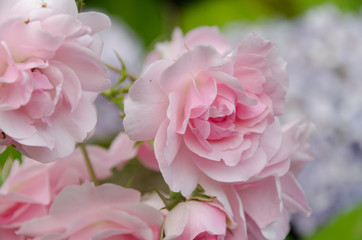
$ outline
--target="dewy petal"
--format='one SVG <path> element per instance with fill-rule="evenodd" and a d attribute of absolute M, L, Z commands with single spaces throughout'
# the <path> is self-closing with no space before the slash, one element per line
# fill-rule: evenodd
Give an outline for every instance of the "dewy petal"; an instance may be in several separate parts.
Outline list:
<path fill-rule="evenodd" d="M 72 112 L 69 111 L 66 106 L 59 108 L 57 112 L 52 115 L 50 121 L 52 126 L 51 128 L 47 128 L 41 125 L 37 125 L 37 132 L 47 143 L 47 149 L 31 143 L 23 146 L 24 150 L 28 155 L 37 160 L 43 162 L 48 162 L 53 161 L 57 158 L 67 156 L 74 151 L 75 146 L 74 142 L 82 142 L 94 128 L 96 123 L 96 111 L 93 103 L 95 93 L 90 93 L 86 94 L 84 93 L 76 109 Z M 49 146 L 53 146 L 51 149 Z"/>
<path fill-rule="evenodd" d="M 286 175 L 280 178 L 282 193 L 283 200 L 288 208 L 292 211 L 297 211 L 306 216 L 308 216 L 311 214 L 311 210 L 309 206 L 303 191 L 300 185 L 295 177 L 292 173 L 287 173 Z"/>
<path fill-rule="evenodd" d="M 173 64 L 165 70 L 161 78 L 160 84 L 166 92 L 179 91 L 185 91 L 191 83 L 192 79 L 201 71 L 207 69 L 218 67 L 223 65 L 223 61 L 221 56 L 213 47 L 207 46 L 198 46 L 192 51 L 188 52 L 183 55 Z"/>
<path fill-rule="evenodd" d="M 203 114 L 208 108 L 210 104 L 210 103 L 204 101 L 204 97 L 202 96 L 201 95 L 194 81 L 192 81 L 188 90 L 185 101 L 184 106 L 184 117 L 183 122 L 188 122 L 190 118 L 196 118 Z M 215 97 L 216 92 L 216 88 L 215 86 L 213 91 L 214 97 Z M 211 84 L 213 85 L 216 86 L 214 85 L 216 84 Z"/>
<path fill-rule="evenodd" d="M 7 24 L 0 25 L 0 35 L 4 36 L 3 39 L 7 44 L 11 50 L 11 54 L 16 62 L 23 62 L 32 57 L 38 57 L 47 60 L 54 56 L 54 52 L 58 49 L 64 40 L 64 36 L 53 36 L 43 29 L 39 21 L 29 22 L 28 24 L 24 24 L 24 19 L 10 19 Z"/>
<path fill-rule="evenodd" d="M 104 184 L 95 188 L 91 183 L 87 182 L 80 186 L 68 186 L 60 192 L 53 202 L 48 216 L 31 220 L 22 225 L 18 233 L 30 237 L 37 239 L 71 239 L 75 240 L 82 239 L 103 239 L 101 235 L 112 236 L 116 236 L 120 235 L 121 239 L 153 239 L 160 234 L 160 229 L 163 219 L 162 215 L 155 209 L 139 202 L 140 198 L 140 194 L 136 191 L 111 184 Z"/>
<path fill-rule="evenodd" d="M 78 14 L 78 10 L 75 1 L 71 0 L 64 0 L 60 1 L 56 0 L 46 0 L 46 5 L 45 10 L 51 10 L 53 14 L 58 12 L 58 14 L 63 13 L 68 14 L 72 16 L 76 16 Z M 28 14 L 35 10 L 43 9 L 44 8 L 43 1 L 31 0 L 17 0 L 13 5 L 10 12 L 9 13 L 16 15 L 20 15 L 28 18 Z"/>
<path fill-rule="evenodd" d="M 186 203 L 190 206 L 190 210 L 189 217 L 190 221 L 189 225 L 189 234 L 192 238 L 197 236 L 199 233 L 206 232 L 212 235 L 224 235 L 226 232 L 226 216 L 224 212 L 217 208 L 204 202 L 190 201 Z"/>
<path fill-rule="evenodd" d="M 105 81 L 107 74 L 107 70 L 99 58 L 93 52 L 86 48 L 74 43 L 68 43 L 62 45 L 58 50 L 54 58 L 55 60 L 60 61 L 66 64 L 71 67 L 78 77 L 80 81 L 83 90 L 87 91 L 96 92 L 100 92 L 105 90 L 109 88 L 110 84 L 109 80 Z"/>
<path fill-rule="evenodd" d="M 238 102 L 248 106 L 256 105 L 257 101 L 246 94 L 244 87 L 240 81 L 237 78 L 222 71 L 212 71 L 211 76 L 215 78 L 219 84 L 221 83 L 227 86 L 233 90 L 237 96 L 238 98 Z"/>
<path fill-rule="evenodd" d="M 200 158 L 194 154 L 183 144 L 181 144 L 180 148 L 177 154 L 170 165 L 166 168 L 162 168 L 160 165 L 160 170 L 166 182 L 172 191 L 177 192 L 181 191 L 184 196 L 189 196 L 193 192 L 197 185 L 200 172 L 194 163 L 196 158 Z"/>
<path fill-rule="evenodd" d="M 225 194 L 226 194 L 232 208 L 233 215 L 232 219 L 234 223 L 230 228 L 231 231 L 228 231 L 226 236 L 225 239 L 232 240 L 246 240 L 248 239 L 247 232 L 247 226 L 246 217 L 244 211 L 245 210 L 243 206 L 242 201 L 238 195 L 234 187 L 232 186 L 225 186 L 224 188 Z"/>
<path fill-rule="evenodd" d="M 23 109 L 28 115 L 29 116 L 34 119 L 40 119 L 40 118 L 49 116 L 52 112 L 55 106 L 53 104 L 50 94 L 46 92 L 42 92 L 38 91 L 40 92 L 35 92 L 32 94 L 32 98 L 30 100 Z"/>
<path fill-rule="evenodd" d="M 251 106 L 247 106 L 243 104 L 237 104 L 237 116 L 240 120 L 251 119 L 256 117 L 264 112 L 266 108 L 266 105 L 259 101 L 258 101 L 256 105 Z"/>
<path fill-rule="evenodd" d="M 250 67 L 242 66 L 235 69 L 234 76 L 238 78 L 238 80 L 242 82 L 243 86 L 250 92 L 254 93 L 255 94 L 261 94 L 263 90 L 263 84 L 264 84 L 266 80 L 264 75 L 257 69 Z"/>
<path fill-rule="evenodd" d="M 89 26 L 91 29 L 90 35 L 91 34 L 95 34 L 103 30 L 109 29 L 111 26 L 111 21 L 108 16 L 102 13 L 96 12 L 84 12 L 77 15 L 77 19 L 81 21 L 85 26 Z"/>
<path fill-rule="evenodd" d="M 289 227 L 290 221 L 290 212 L 286 209 L 284 207 L 282 214 L 282 216 L 275 222 L 269 226 L 263 229 L 262 228 L 262 233 L 265 238 L 268 239 L 274 239 L 278 240 L 281 239 L 285 239 L 288 234 L 290 230 L 290 225 Z"/>
<path fill-rule="evenodd" d="M 18 74 L 18 79 L 13 83 L 7 84 L 9 83 L 2 83 L 2 85 L 0 91 L 0 96 L 1 110 L 14 110 L 19 108 L 22 106 L 26 105 L 29 101 L 30 100 L 33 89 L 32 83 L 28 74 L 29 73 Z"/>
<path fill-rule="evenodd" d="M 201 157 L 208 159 L 211 161 L 218 161 L 223 160 L 229 165 L 234 165 L 240 161 L 243 151 L 250 147 L 249 141 L 244 141 L 243 136 L 238 135 L 234 136 L 226 137 L 220 140 L 210 141 L 212 140 L 201 142 L 200 143 L 200 139 L 191 131 L 190 127 L 186 132 L 184 136 L 184 141 L 187 147 L 193 152 Z"/>
<path fill-rule="evenodd" d="M 5 195 L 17 194 L 32 201 L 36 203 L 45 204 L 49 204 L 51 196 L 50 195 L 49 178 L 47 170 L 49 166 L 44 166 L 37 162 L 33 160 L 25 158 L 20 168 L 15 167 L 18 163 L 16 160 L 15 165 L 12 169 L 11 173 L 0 189 L 0 194 Z"/>
<path fill-rule="evenodd" d="M 166 143 L 167 139 L 167 127 L 169 124 L 169 120 L 167 119 L 166 118 L 159 128 L 155 137 L 154 144 L 154 150 L 157 161 L 160 168 L 167 168 L 169 164 L 169 163 L 173 161 L 173 157 L 172 159 L 166 159 L 164 150 L 165 150 Z"/>
<path fill-rule="evenodd" d="M 283 207 L 282 202 L 281 189 L 279 179 L 274 177 L 271 177 L 250 183 L 247 183 L 243 186 L 241 183 L 237 190 L 243 204 L 245 212 L 255 221 L 258 226 L 262 229 L 266 227 L 278 219 L 281 215 Z"/>
<path fill-rule="evenodd" d="M 81 98 L 82 93 L 81 90 L 81 86 L 79 82 L 79 80 L 77 76 L 72 69 L 63 63 L 61 62 L 56 61 L 52 61 L 51 63 L 55 68 L 56 66 L 61 73 L 62 73 L 64 81 L 63 80 L 62 87 L 62 93 L 66 100 L 70 103 L 71 107 L 71 111 L 74 111 L 78 104 Z"/>
<path fill-rule="evenodd" d="M 80 215 L 84 212 L 88 212 L 91 208 L 94 212 L 105 204 L 115 205 L 119 203 L 138 202 L 140 198 L 140 193 L 132 189 L 127 189 L 111 184 L 104 184 L 99 187 L 94 188 L 91 183 L 87 182 L 80 186 L 69 186 L 64 189 L 58 196 L 54 201 L 50 209 L 50 214 L 59 220 L 66 219 L 71 219 L 75 215 Z M 76 192 L 78 194 L 73 194 Z"/>
<path fill-rule="evenodd" d="M 280 57 L 272 43 L 261 38 L 254 34 L 250 34 L 247 38 L 238 45 L 237 51 L 234 52 L 235 58 L 234 66 L 239 71 L 244 68 L 253 68 L 265 76 L 256 76 L 254 73 L 252 78 L 259 79 L 256 82 L 263 81 L 265 77 L 265 83 L 263 85 L 263 94 L 266 94 L 273 102 L 272 108 L 274 115 L 279 115 L 282 113 L 284 106 L 284 101 L 288 85 L 288 77 L 286 71 L 286 62 Z M 253 93 L 260 93 L 260 82 L 258 86 L 254 86 L 255 83 L 251 84 L 248 79 L 246 87 L 249 85 L 249 90 L 256 90 L 258 91 Z"/>
<path fill-rule="evenodd" d="M 225 55 L 229 50 L 230 52 L 231 47 L 227 40 L 224 37 L 219 31 L 217 27 L 200 27 L 187 33 L 184 40 L 185 47 L 190 50 L 199 45 L 209 45 L 214 47 L 221 55 Z"/>
<path fill-rule="evenodd" d="M 195 239 L 199 234 L 206 233 L 210 236 L 211 235 L 215 236 L 219 235 L 223 236 L 226 232 L 226 217 L 224 212 L 216 207 L 210 205 L 206 202 L 189 201 L 176 206 L 174 209 L 173 208 L 166 218 L 165 223 L 165 227 L 166 239 L 184 240 L 189 239 Z M 171 225 L 177 225 L 174 223 L 181 223 L 181 224 L 176 227 Z"/>
<path fill-rule="evenodd" d="M 28 137 L 32 135 L 36 132 L 36 128 L 31 125 L 32 124 L 32 120 L 25 115 L 20 112 L 12 111 L 0 111 L 0 122 L 1 130 L 5 132 L 8 135 L 13 138 L 18 138 L 20 139 Z M 16 128 L 13 127 L 16 126 Z"/>
<path fill-rule="evenodd" d="M 126 163 L 126 161 L 131 159 L 135 157 L 138 150 L 134 147 L 135 143 L 135 142 L 130 140 L 128 136 L 128 135 L 123 132 L 121 132 L 112 142 L 111 146 L 109 147 L 107 159 L 107 164 L 108 164 L 112 167 L 122 165 Z"/>
<path fill-rule="evenodd" d="M 260 140 L 260 145 L 264 152 L 266 153 L 268 160 L 275 156 L 283 145 L 282 138 L 283 140 L 283 135 L 281 127 L 278 119 L 275 119 L 274 122 L 267 126 Z"/>
<path fill-rule="evenodd" d="M 189 212 L 190 206 L 184 202 L 181 202 L 174 208 L 172 210 L 167 216 L 164 225 L 165 234 L 166 236 L 164 240 L 169 240 L 174 239 L 182 234 L 188 222 L 189 218 Z"/>
<path fill-rule="evenodd" d="M 201 171 L 212 179 L 222 182 L 240 182 L 249 180 L 253 176 L 259 173 L 265 166 L 267 162 L 266 155 L 262 150 L 258 150 L 251 158 L 240 161 L 237 165 L 233 166 L 228 166 L 222 162 L 213 161 L 209 159 L 198 157 L 195 162 L 198 167 Z"/>
<path fill-rule="evenodd" d="M 167 96 L 160 88 L 159 81 L 160 75 L 166 67 L 170 65 L 170 61 L 166 60 L 159 61 L 151 65 L 143 75 L 143 76 L 134 83 L 129 92 L 129 96 L 125 101 L 125 112 L 126 116 L 123 122 L 125 130 L 132 140 L 148 140 L 154 138 L 161 124 L 166 118 L 166 110 L 169 103 Z"/>
<path fill-rule="evenodd" d="M 70 36 L 77 34 L 78 32 L 82 32 L 84 34 L 81 30 L 82 28 L 82 23 L 73 17 L 65 14 L 60 14 L 48 18 L 43 21 L 42 20 L 41 26 L 49 33 L 53 36 L 63 36 L 67 38 Z"/>

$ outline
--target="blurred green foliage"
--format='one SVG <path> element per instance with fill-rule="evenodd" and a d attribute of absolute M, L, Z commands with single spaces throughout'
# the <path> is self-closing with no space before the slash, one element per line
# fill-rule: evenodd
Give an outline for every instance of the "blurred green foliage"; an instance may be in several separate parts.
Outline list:
<path fill-rule="evenodd" d="M 162 1 L 156 0 L 108 0 L 104 1 L 90 0 L 86 0 L 85 9 L 94 8 L 98 8 L 103 9 L 105 13 L 110 14 L 115 17 L 119 17 L 133 29 L 139 36 L 147 46 L 155 39 L 160 36 L 163 31 L 165 6 Z"/>
<path fill-rule="evenodd" d="M 346 213 L 336 218 L 329 224 L 321 229 L 321 230 L 311 237 L 304 240 L 362 240 L 362 205 L 361 205 Z"/>
<path fill-rule="evenodd" d="M 310 8 L 322 4 L 330 3 L 335 4 L 345 11 L 359 11 L 362 4 L 362 0 L 131 0 L 107 0 L 103 1 L 91 0 L 85 0 L 86 5 L 86 9 L 97 8 L 120 18 L 134 30 L 148 47 L 158 40 L 163 40 L 168 37 L 175 26 L 179 26 L 185 31 L 201 25 L 216 25 L 220 27 L 231 21 L 242 20 L 252 21 L 261 18 L 266 18 L 281 17 L 292 18 L 300 15 Z"/>
<path fill-rule="evenodd" d="M 15 159 L 18 159 L 21 163 L 21 157 L 22 157 L 21 153 L 12 147 L 8 147 L 1 153 L 0 154 L 0 186 L 1 186 L 7 177 L 10 172 L 11 167 L 12 163 Z"/>
<path fill-rule="evenodd" d="M 121 170 L 116 169 L 116 168 L 112 170 L 113 174 L 110 178 L 104 180 L 103 182 L 112 183 L 126 187 L 135 189 L 139 191 L 143 194 L 148 192 L 152 192 L 156 186 L 159 191 L 168 193 L 169 191 L 168 187 L 164 181 L 160 172 L 156 172 L 149 169 L 142 165 L 136 157 L 128 162 Z"/>
<path fill-rule="evenodd" d="M 3 166 L 8 159 L 10 158 L 14 160 L 17 159 L 21 160 L 21 153 L 12 147 L 7 147 L 0 155 L 0 170 L 2 165 Z"/>

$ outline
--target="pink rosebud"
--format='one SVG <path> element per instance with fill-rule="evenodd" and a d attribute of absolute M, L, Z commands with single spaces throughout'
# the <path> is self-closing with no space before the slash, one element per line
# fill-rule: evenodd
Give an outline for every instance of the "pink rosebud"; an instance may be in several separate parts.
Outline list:
<path fill-rule="evenodd" d="M 185 202 L 181 202 L 168 213 L 164 224 L 165 236 L 164 240 L 169 240 L 173 239 L 178 240 L 211 240 L 224 239 L 227 229 L 225 213 L 220 209 L 206 202 L 194 201 L 189 201 Z"/>
<path fill-rule="evenodd" d="M 212 38 L 203 38 L 202 45 L 195 45 L 183 53 L 176 53 L 176 60 L 162 59 L 150 64 L 141 77 L 133 85 L 125 102 L 125 112 L 124 127 L 132 140 L 145 140 L 154 139 L 155 154 L 162 174 L 172 191 L 179 191 L 188 196 L 196 187 L 200 176 L 205 175 L 217 181 L 230 183 L 247 181 L 262 171 L 267 165 L 269 160 L 280 147 L 282 136 L 280 125 L 275 117 L 282 113 L 288 81 L 285 69 L 285 62 L 279 57 L 273 44 L 255 35 L 250 35 L 227 57 L 217 44 L 214 48 Z M 196 30 L 192 34 L 204 34 L 205 29 Z M 204 45 L 206 39 L 210 39 L 210 44 Z"/>
<path fill-rule="evenodd" d="M 140 193 L 134 190 L 125 188 L 111 184 L 106 184 L 96 187 L 92 186 L 88 181 L 81 186 L 70 186 L 64 189 L 57 197 L 50 208 L 49 215 L 41 218 L 31 220 L 22 225 L 18 233 L 28 237 L 40 240 L 45 239 L 72 239 L 83 240 L 96 239 L 100 240 L 123 239 L 157 240 L 159 238 L 160 230 L 163 219 L 162 215 L 155 209 L 147 205 L 140 202 Z"/>
<path fill-rule="evenodd" d="M 102 42 L 93 35 L 111 25 L 108 17 L 97 12 L 82 13 L 78 14 L 76 5 L 74 0 L 57 1 L 53 0 L 40 1 L 34 0 L 3 0 L 0 4 L 0 84 L 0 145 L 12 145 L 26 155 L 42 162 L 49 162 L 68 155 L 72 153 L 76 142 L 83 142 L 92 132 L 96 123 L 96 113 L 94 103 L 96 96 L 110 86 L 106 74 L 106 69 L 99 58 L 102 48 Z"/>

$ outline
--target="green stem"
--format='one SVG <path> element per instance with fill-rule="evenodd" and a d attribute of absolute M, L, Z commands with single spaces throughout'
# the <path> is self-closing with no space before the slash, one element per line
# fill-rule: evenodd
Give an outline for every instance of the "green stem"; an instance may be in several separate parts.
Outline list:
<path fill-rule="evenodd" d="M 133 82 L 137 80 L 139 78 L 136 75 L 129 73 L 126 71 L 125 71 L 124 67 L 123 69 L 121 69 L 117 67 L 115 67 L 106 63 L 104 63 L 107 68 L 109 68 L 109 69 L 121 74 L 124 74 L 122 73 L 126 72 L 126 76 L 128 78 L 132 81 L 133 81 Z"/>
<path fill-rule="evenodd" d="M 159 240 L 163 240 L 164 238 L 164 225 L 165 221 L 164 220 L 161 226 L 160 233 L 160 235 Z"/>
<path fill-rule="evenodd" d="M 83 156 L 85 160 L 86 165 L 91 178 L 95 186 L 98 186 L 99 184 L 98 180 L 97 179 L 91 162 L 87 151 L 86 148 L 85 143 L 80 143 L 79 145 L 81 149 Z"/>

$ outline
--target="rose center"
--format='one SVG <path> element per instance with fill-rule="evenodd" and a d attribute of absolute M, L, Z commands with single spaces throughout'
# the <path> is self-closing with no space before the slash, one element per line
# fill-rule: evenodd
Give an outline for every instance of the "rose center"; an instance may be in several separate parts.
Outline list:
<path fill-rule="evenodd" d="M 234 122 L 236 117 L 236 110 L 235 103 L 230 100 L 230 99 L 223 96 L 217 96 L 217 97 L 209 109 L 209 117 L 208 121 L 210 125 L 210 133 L 207 139 L 210 140 L 216 140 L 231 136 L 237 134 L 235 130 L 234 131 L 235 126 Z"/>
<path fill-rule="evenodd" d="M 218 238 L 218 236 L 216 235 L 210 235 L 209 233 L 205 232 L 203 232 L 196 236 L 197 237 L 193 239 L 196 240 L 217 240 Z"/>

